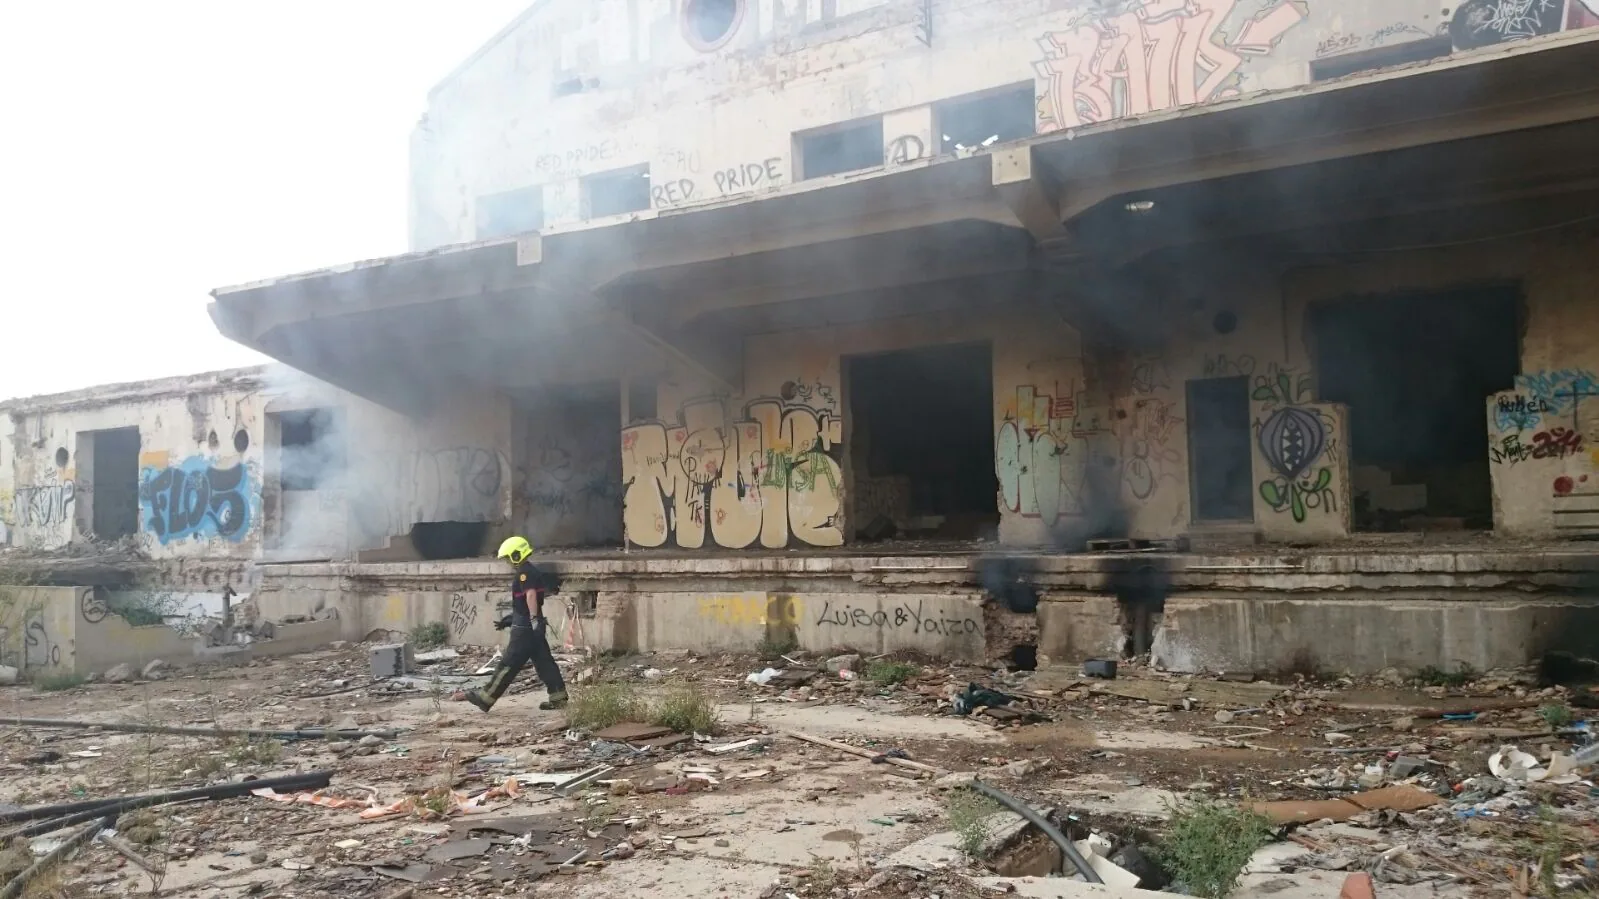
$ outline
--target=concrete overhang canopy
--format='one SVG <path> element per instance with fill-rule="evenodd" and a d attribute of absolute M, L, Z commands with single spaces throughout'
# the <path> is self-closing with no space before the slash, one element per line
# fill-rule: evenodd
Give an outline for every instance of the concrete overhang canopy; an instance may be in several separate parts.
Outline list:
<path fill-rule="evenodd" d="M 1520 41 L 1419 64 L 1042 135 L 970 157 L 930 159 L 904 166 L 799 182 L 772 193 L 667 210 L 653 210 L 507 240 L 448 247 L 214 291 L 211 315 L 224 335 L 361 394 L 346 374 L 372 357 L 327 341 L 335 323 L 414 321 L 388 338 L 460 339 L 463 321 L 492 322 L 499 333 L 516 323 L 575 334 L 635 311 L 614 301 L 643 284 L 706 282 L 718 269 L 751 271 L 739 261 L 762 256 L 780 269 L 778 254 L 801 254 L 829 244 L 900 234 L 952 241 L 973 224 L 1031 235 L 1032 242 L 1053 249 L 1072 246 L 1071 227 L 1060 227 L 1107 200 L 1133 192 L 1586 119 L 1599 113 L 1599 29 Z M 671 318 L 629 321 L 653 348 L 671 354 Z M 810 282 L 800 293 L 832 288 Z"/>

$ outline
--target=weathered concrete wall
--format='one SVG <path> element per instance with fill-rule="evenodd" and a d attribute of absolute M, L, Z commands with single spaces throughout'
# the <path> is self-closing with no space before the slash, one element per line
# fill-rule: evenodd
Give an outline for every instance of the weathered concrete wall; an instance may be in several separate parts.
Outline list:
<path fill-rule="evenodd" d="M 1120 654 L 1128 639 L 1115 589 L 1115 572 L 1130 563 L 1127 555 L 1041 555 L 1034 559 L 1043 595 L 1036 616 L 1011 616 L 982 601 L 975 556 L 859 556 L 824 558 L 794 554 L 670 558 L 636 553 L 632 558 L 543 561 L 562 574 L 568 593 L 547 604 L 553 643 L 602 650 L 669 649 L 752 651 L 764 643 L 791 643 L 818 652 L 846 646 L 870 653 L 913 650 L 944 658 L 993 663 L 1019 643 L 1031 643 L 1055 665 Z M 1549 648 L 1599 652 L 1599 597 L 1594 594 L 1599 557 L 1592 551 L 1259 552 L 1225 555 L 1140 554 L 1136 560 L 1163 568 L 1171 588 L 1154 630 L 1156 658 L 1177 670 L 1284 670 L 1311 663 L 1326 670 L 1368 672 L 1389 668 L 1451 667 L 1460 659 L 1481 668 L 1523 663 Z M 504 639 L 491 627 L 508 601 L 503 564 L 467 561 L 370 565 L 269 565 L 254 601 L 266 618 L 334 611 L 346 640 L 408 632 L 426 623 L 445 623 L 456 643 L 487 645 Z"/>
<path fill-rule="evenodd" d="M 1599 427 L 1590 407 L 1599 388 L 1594 372 L 1599 371 L 1599 309 L 1592 292 L 1599 240 L 1589 233 L 1531 241 L 1411 253 L 1361 264 L 1300 270 L 1284 280 L 1290 332 L 1303 333 L 1305 308 L 1316 302 L 1344 297 L 1495 283 L 1518 284 L 1522 303 L 1520 370 L 1514 389 L 1483 399 L 1493 493 L 1495 532 L 1507 536 L 1530 537 L 1599 533 L 1599 515 L 1583 511 L 1599 508 L 1599 501 L 1587 498 L 1598 472 Z"/>
<path fill-rule="evenodd" d="M 15 494 L 15 456 L 17 451 L 13 442 L 14 423 L 10 415 L 0 414 L 0 547 L 10 546 L 15 544 L 19 538 L 12 536 L 18 521 L 14 500 Z"/>
<path fill-rule="evenodd" d="M 888 322 L 787 331 L 750 337 L 743 342 L 744 397 L 719 396 L 688 372 L 673 372 L 658 389 L 658 408 L 673 413 L 661 421 L 635 422 L 623 431 L 623 478 L 626 485 L 625 523 L 629 542 L 645 547 L 728 548 L 837 547 L 853 536 L 850 501 L 857 473 L 846 444 L 852 425 L 842 376 L 845 358 L 922 347 L 987 341 L 992 351 L 993 425 L 998 444 L 997 501 L 1009 514 L 1000 525 L 1018 528 L 1011 542 L 1027 542 L 1026 534 L 1047 534 L 1045 528 L 1010 524 L 1010 518 L 1040 523 L 1039 492 L 1061 484 L 1041 505 L 1060 510 L 1054 517 L 1080 511 L 1083 452 L 1056 459 L 1073 429 L 1084 439 L 1108 446 L 1108 431 L 1086 398 L 1081 413 L 1052 418 L 1069 400 L 1038 399 L 1036 384 L 1051 392 L 1062 386 L 1075 398 L 1084 379 L 1079 335 L 1057 317 L 1031 307 L 1008 307 L 979 313 L 943 313 L 908 316 Z M 1040 403 L 1058 438 L 1045 450 L 1046 433 L 1033 437 L 1018 427 L 1018 397 L 1024 397 L 1027 416 Z M 1046 480 L 1028 473 L 1033 456 L 1056 465 Z"/>
<path fill-rule="evenodd" d="M 491 522 L 506 530 L 518 484 L 510 462 L 512 417 L 508 400 L 490 396 L 463 397 L 432 417 L 416 421 L 286 369 L 273 367 L 109 387 L 0 405 L 0 545 L 51 551 L 88 538 L 94 528 L 96 434 L 110 430 L 137 428 L 139 440 L 127 499 L 137 502 L 136 537 L 151 557 L 166 564 L 158 588 L 195 591 L 231 586 L 246 591 L 244 571 L 263 549 L 315 551 L 333 559 L 381 546 L 423 521 Z M 327 437 L 344 463 L 315 491 L 278 490 L 283 467 L 279 415 L 319 408 L 335 409 L 337 428 Z"/>
<path fill-rule="evenodd" d="M 717 0 L 557 0 L 537 5 L 437 88 L 412 141 L 412 245 L 418 250 L 476 238 L 477 207 L 482 198 L 527 189 L 516 202 L 539 205 L 546 226 L 565 226 L 588 218 L 583 177 L 648 165 L 650 208 L 666 209 L 785 187 L 800 175 L 795 133 L 883 117 L 884 164 L 904 164 L 954 149 L 943 141 L 933 103 L 1021 84 L 1037 97 L 1034 127 L 1041 132 L 1308 83 L 1311 61 L 1450 34 L 1454 48 L 1476 47 L 1558 31 L 1570 27 L 1593 25 L 1592 0 L 1549 0 L 1535 5 L 1469 0 L 1450 9 L 1422 0 L 1268 0 L 1146 0 L 1109 4 L 1080 0 L 996 0 L 979 4 L 942 0 L 732 0 L 732 26 L 709 43 L 687 35 L 684 16 Z"/>
<path fill-rule="evenodd" d="M 80 588 L 48 587 L 0 587 L 0 664 L 17 668 L 29 675 L 75 671 L 76 648 L 73 637 L 80 597 L 85 591 Z"/>
<path fill-rule="evenodd" d="M 10 499 L 5 533 L 11 545 L 45 550 L 63 547 L 93 530 L 95 497 L 94 450 L 96 433 L 116 429 L 138 428 L 137 466 L 128 469 L 136 484 L 101 482 L 137 501 L 137 534 L 153 558 L 249 558 L 260 540 L 261 440 L 261 407 L 256 395 L 259 371 L 247 370 L 232 376 L 194 378 L 187 391 L 169 382 L 154 382 L 148 391 L 107 388 L 105 396 L 68 395 L 55 404 L 46 397 L 0 413 L 10 434 L 0 467 L 8 470 Z"/>
<path fill-rule="evenodd" d="M 1153 657 L 1158 663 L 1180 671 L 1286 671 L 1305 670 L 1373 672 L 1390 667 L 1413 670 L 1430 665 L 1450 671 L 1463 662 L 1481 670 L 1522 665 L 1542 650 L 1593 651 L 1599 631 L 1599 603 L 1592 599 L 1540 599 L 1502 593 L 1477 596 L 1465 603 L 1442 591 L 1434 596 L 1402 599 L 1376 596 L 1349 596 L 1335 600 L 1249 596 L 1191 595 L 1168 600 L 1160 627 L 1156 630 Z"/>

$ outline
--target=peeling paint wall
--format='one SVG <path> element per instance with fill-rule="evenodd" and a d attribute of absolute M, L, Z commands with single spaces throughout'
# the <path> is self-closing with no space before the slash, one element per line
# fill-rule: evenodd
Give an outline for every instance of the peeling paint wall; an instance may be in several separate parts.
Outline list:
<path fill-rule="evenodd" d="M 1594 0 L 1468 0 L 1452 10 L 1424 0 L 1116 0 L 999 0 L 978 4 L 952 0 L 737 0 L 729 31 L 709 44 L 690 36 L 683 17 L 689 4 L 660 0 L 554 0 L 540 4 L 437 88 L 412 140 L 411 209 L 413 250 L 479 238 L 478 218 L 498 197 L 524 219 L 515 231 L 569 225 L 591 217 L 586 210 L 584 177 L 647 165 L 649 210 L 680 207 L 783 188 L 799 176 L 795 134 L 883 117 L 884 165 L 897 165 L 948 152 L 932 103 L 1003 88 L 1031 86 L 1036 102 L 1034 128 L 1042 132 L 1308 83 L 1313 61 L 1433 39 L 1460 50 L 1592 25 Z"/>

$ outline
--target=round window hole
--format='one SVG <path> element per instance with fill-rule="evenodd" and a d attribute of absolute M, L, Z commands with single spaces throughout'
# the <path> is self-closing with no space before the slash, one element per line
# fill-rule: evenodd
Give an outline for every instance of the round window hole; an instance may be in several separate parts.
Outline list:
<path fill-rule="evenodd" d="M 787 381 L 782 384 L 779 391 L 779 395 L 783 400 L 791 402 L 795 400 L 798 394 L 798 385 L 792 381 Z"/>
<path fill-rule="evenodd" d="M 57 450 L 55 454 L 55 463 L 58 468 L 65 468 L 68 464 L 70 460 L 70 456 L 68 450 L 63 447 Z"/>
<path fill-rule="evenodd" d="M 745 0 L 686 0 L 683 10 L 682 19 L 685 36 L 693 46 L 703 51 L 714 50 L 724 45 L 734 34 L 743 15 Z"/>
<path fill-rule="evenodd" d="M 246 430 L 240 429 L 233 435 L 233 445 L 236 451 L 241 454 L 246 452 L 250 445 L 250 436 Z"/>
<path fill-rule="evenodd" d="M 1233 312 L 1225 311 L 1216 314 L 1213 320 L 1213 327 L 1216 332 L 1220 334 L 1230 334 L 1236 330 L 1238 323 L 1237 317 Z"/>

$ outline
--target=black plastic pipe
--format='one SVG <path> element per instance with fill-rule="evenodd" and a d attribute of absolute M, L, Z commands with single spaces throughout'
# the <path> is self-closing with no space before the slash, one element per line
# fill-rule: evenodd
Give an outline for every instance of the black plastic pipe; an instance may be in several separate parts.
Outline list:
<path fill-rule="evenodd" d="M 57 864 L 68 854 L 114 824 L 116 816 L 108 815 L 102 820 L 96 820 L 74 833 L 58 847 L 26 869 L 17 874 L 0 891 L 0 899 L 17 899 L 34 879 L 47 870 Z"/>
<path fill-rule="evenodd" d="M 1018 814 L 1031 824 L 1037 827 L 1063 851 L 1063 861 L 1070 861 L 1089 883 L 1102 884 L 1102 880 L 1064 834 L 1044 817 L 1019 800 L 990 786 L 978 779 L 971 782 L 972 788 Z"/>
<path fill-rule="evenodd" d="M 320 771 L 275 778 L 251 780 L 159 794 L 149 794 L 116 800 L 103 805 L 29 824 L 0 836 L 0 846 L 16 839 L 37 836 L 98 818 L 113 817 L 141 808 L 197 800 L 216 800 L 243 797 L 256 790 L 269 788 L 297 790 L 326 788 L 331 780 L 332 772 Z"/>

